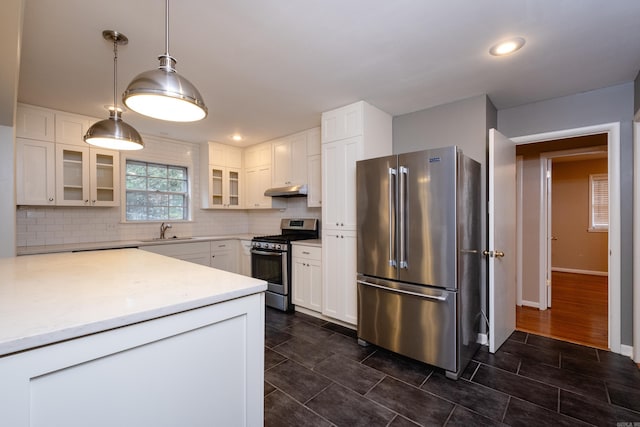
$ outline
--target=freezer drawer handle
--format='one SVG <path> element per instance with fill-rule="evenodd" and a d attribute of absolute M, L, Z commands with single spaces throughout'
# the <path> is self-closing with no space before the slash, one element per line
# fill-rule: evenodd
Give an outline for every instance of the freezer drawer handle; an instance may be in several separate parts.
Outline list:
<path fill-rule="evenodd" d="M 406 249 L 406 208 L 407 182 L 408 168 L 400 165 L 399 170 L 400 177 L 399 178 L 399 219 L 399 250 L 400 260 L 399 265 L 400 269 L 408 269 Z"/>
<path fill-rule="evenodd" d="M 357 283 L 389 291 L 410 295 L 434 300 L 442 301 L 446 301 L 446 296 L 435 296 L 418 293 L 409 291 L 392 288 L 368 282 L 367 281 L 357 280 Z"/>

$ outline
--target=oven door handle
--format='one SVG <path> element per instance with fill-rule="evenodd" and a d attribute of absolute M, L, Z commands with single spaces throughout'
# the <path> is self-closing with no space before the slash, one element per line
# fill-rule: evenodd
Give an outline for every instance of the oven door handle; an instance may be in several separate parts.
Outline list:
<path fill-rule="evenodd" d="M 253 254 L 261 255 L 272 256 L 282 257 L 283 253 L 284 252 L 269 252 L 256 250 L 252 249 L 251 252 Z"/>

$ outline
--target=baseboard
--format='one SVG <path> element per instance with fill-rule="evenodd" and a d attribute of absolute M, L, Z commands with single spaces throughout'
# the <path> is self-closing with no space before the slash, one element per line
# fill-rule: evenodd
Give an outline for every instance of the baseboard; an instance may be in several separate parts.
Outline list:
<path fill-rule="evenodd" d="M 485 333 L 481 333 L 479 334 L 478 335 L 477 342 L 482 345 L 488 345 L 488 335 Z"/>
<path fill-rule="evenodd" d="M 620 353 L 621 355 L 629 357 L 633 359 L 633 348 L 634 347 L 622 344 L 620 346 Z"/>
<path fill-rule="evenodd" d="M 608 276 L 608 272 L 596 271 L 577 269 L 564 268 L 556 267 L 552 267 L 552 271 L 559 272 L 571 273 L 588 275 L 603 276 Z"/>
<path fill-rule="evenodd" d="M 349 329 L 356 330 L 356 326 L 330 317 L 325 316 L 321 313 L 302 307 L 295 305 L 295 311 L 320 319 L 345 327 Z"/>
<path fill-rule="evenodd" d="M 525 306 L 534 308 L 538 308 L 538 310 L 540 306 L 539 303 L 540 302 L 536 302 L 523 300 L 522 302 L 522 306 Z"/>

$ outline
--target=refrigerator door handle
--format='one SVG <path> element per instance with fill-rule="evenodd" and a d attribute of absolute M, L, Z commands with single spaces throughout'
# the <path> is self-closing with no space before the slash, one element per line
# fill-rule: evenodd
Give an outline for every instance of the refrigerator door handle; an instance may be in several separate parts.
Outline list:
<path fill-rule="evenodd" d="M 410 291 L 381 285 L 369 282 L 362 280 L 357 280 L 357 283 L 362 285 L 369 286 L 389 291 L 418 297 L 440 301 L 446 301 L 447 297 L 442 295 L 438 296 L 431 295 L 420 293 Z"/>
<path fill-rule="evenodd" d="M 390 266 L 396 268 L 397 266 L 396 258 L 395 235 L 396 224 L 395 207 L 395 194 L 397 170 L 393 168 L 388 168 L 388 184 L 389 222 L 389 258 L 388 262 Z"/>
<path fill-rule="evenodd" d="M 405 222 L 406 210 L 407 178 L 408 172 L 408 168 L 400 165 L 399 170 L 400 177 L 399 178 L 399 225 L 400 223 L 399 230 L 399 265 L 401 269 L 407 269 L 408 267 L 406 253 L 406 226 Z"/>

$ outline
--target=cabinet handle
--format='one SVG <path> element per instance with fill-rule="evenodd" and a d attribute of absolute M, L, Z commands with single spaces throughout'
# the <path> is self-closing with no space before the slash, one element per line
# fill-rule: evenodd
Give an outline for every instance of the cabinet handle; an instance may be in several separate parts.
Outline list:
<path fill-rule="evenodd" d="M 302 254 L 304 254 L 309 255 L 310 253 L 311 252 L 303 251 L 302 250 Z"/>
<path fill-rule="evenodd" d="M 339 223 L 336 223 L 336 226 L 339 226 Z"/>
<path fill-rule="evenodd" d="M 340 238 L 344 238 L 343 234 L 342 236 L 341 234 Z"/>
<path fill-rule="evenodd" d="M 212 258 L 215 258 L 215 255 L 212 255 Z"/>
<path fill-rule="evenodd" d="M 342 223 L 340 223 L 340 226 L 344 226 L 344 224 Z"/>
<path fill-rule="evenodd" d="M 92 200 L 92 204 L 95 204 L 96 202 L 96 200 Z"/>
<path fill-rule="evenodd" d="M 223 248 L 227 246 L 224 244 L 222 245 L 218 245 L 219 248 Z"/>
<path fill-rule="evenodd" d="M 48 200 L 51 202 L 55 201 L 54 200 L 54 198 L 50 197 Z"/>

